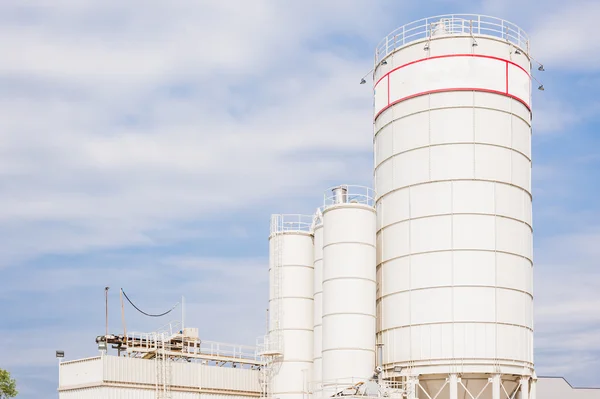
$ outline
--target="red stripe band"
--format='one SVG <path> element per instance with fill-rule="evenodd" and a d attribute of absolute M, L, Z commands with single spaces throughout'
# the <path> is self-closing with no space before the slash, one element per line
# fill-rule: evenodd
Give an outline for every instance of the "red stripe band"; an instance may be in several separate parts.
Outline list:
<path fill-rule="evenodd" d="M 389 107 L 390 101 L 390 78 L 388 75 L 387 82 L 387 103 Z"/>
<path fill-rule="evenodd" d="M 417 93 L 405 97 L 388 104 L 387 106 L 383 108 L 375 115 L 374 119 L 376 119 L 379 115 L 392 106 L 406 100 L 430 94 L 458 91 L 464 91 L 483 92 L 488 93 L 497 94 L 509 97 L 521 103 L 531 112 L 531 109 L 527 102 L 520 98 L 516 96 L 500 91 L 487 89 L 475 88 L 448 88 L 446 89 L 440 89 Z"/>
<path fill-rule="evenodd" d="M 509 81 L 508 77 L 509 71 L 509 64 L 507 61 L 506 66 L 506 93 L 508 96 L 509 92 Z"/>

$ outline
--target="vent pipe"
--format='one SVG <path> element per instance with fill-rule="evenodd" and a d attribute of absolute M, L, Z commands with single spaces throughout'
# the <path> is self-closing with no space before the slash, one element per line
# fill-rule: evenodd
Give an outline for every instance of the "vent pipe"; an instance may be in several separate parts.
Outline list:
<path fill-rule="evenodd" d="M 348 190 L 347 186 L 341 185 L 343 186 L 339 186 L 332 189 L 333 194 L 334 204 L 348 203 Z"/>

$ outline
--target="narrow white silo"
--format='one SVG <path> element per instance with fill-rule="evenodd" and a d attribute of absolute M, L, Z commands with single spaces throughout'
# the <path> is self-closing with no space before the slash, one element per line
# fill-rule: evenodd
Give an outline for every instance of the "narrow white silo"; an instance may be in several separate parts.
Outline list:
<path fill-rule="evenodd" d="M 323 213 L 323 264 L 322 371 L 323 388 L 328 395 L 344 384 L 365 381 L 373 375 L 375 364 L 375 299 L 376 295 L 375 234 L 375 221 L 374 196 L 371 190 L 352 186 L 341 186 L 333 190 L 333 194 L 327 198 Z"/>
<path fill-rule="evenodd" d="M 300 215 L 273 215 L 271 223 L 270 246 L 270 309 L 269 346 L 268 351 L 272 356 L 273 362 L 270 366 L 269 375 L 269 397 L 281 399 L 306 399 L 308 394 L 308 386 L 312 376 L 313 352 L 313 269 L 314 265 L 313 246 L 313 239 L 311 231 L 312 217 Z"/>
<path fill-rule="evenodd" d="M 314 335 L 314 341 L 313 364 L 312 389 L 316 397 L 321 390 L 322 368 L 322 308 L 323 286 L 323 218 L 320 208 L 315 215 L 313 224 L 314 250 L 314 321 L 313 325 Z"/>
<path fill-rule="evenodd" d="M 475 15 L 450 15 L 413 22 L 393 32 L 377 48 L 374 74 L 375 188 L 378 194 L 377 208 L 378 338 L 383 345 L 384 368 L 388 378 L 405 380 L 416 386 L 415 397 L 497 399 L 498 392 L 528 392 L 529 379 L 533 372 L 533 331 L 531 181 L 531 91 L 529 44 L 526 33 L 507 21 Z"/>

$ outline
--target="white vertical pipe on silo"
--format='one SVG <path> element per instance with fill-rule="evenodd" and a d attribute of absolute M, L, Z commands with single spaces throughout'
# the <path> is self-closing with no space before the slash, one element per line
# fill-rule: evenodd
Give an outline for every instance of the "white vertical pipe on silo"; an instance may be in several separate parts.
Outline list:
<path fill-rule="evenodd" d="M 410 399 L 418 399 L 417 393 L 419 386 L 419 382 L 418 377 L 414 376 L 409 376 L 408 379 L 406 387 L 407 393 L 407 398 Z"/>
<path fill-rule="evenodd" d="M 458 399 L 458 384 L 459 380 L 458 379 L 458 375 L 454 373 L 453 373 L 451 374 L 450 374 L 448 379 L 449 393 L 449 399 Z"/>
<path fill-rule="evenodd" d="M 372 376 L 375 366 L 375 307 L 376 285 L 375 256 L 375 212 L 371 198 L 364 194 L 353 199 L 352 191 L 336 190 L 323 211 L 323 316 L 322 339 L 322 378 L 324 391 L 329 392 L 335 384 L 352 383 L 366 380 Z"/>
<path fill-rule="evenodd" d="M 529 396 L 529 378 L 527 377 L 523 377 L 521 378 L 520 397 L 522 399 L 530 399 Z"/>
<path fill-rule="evenodd" d="M 528 399 L 537 399 L 537 378 L 534 373 L 534 375 L 530 381 L 530 398 Z"/>
<path fill-rule="evenodd" d="M 492 399 L 501 399 L 501 376 L 500 374 L 496 374 L 491 377 L 492 383 Z"/>
<path fill-rule="evenodd" d="M 306 375 L 312 375 L 313 353 L 313 269 L 314 265 L 313 248 L 313 239 L 311 231 L 311 217 L 296 215 L 274 215 L 270 240 L 270 278 L 271 282 L 270 309 L 270 341 L 277 344 L 271 353 L 280 355 L 272 357 L 275 361 L 271 368 L 270 395 L 279 399 L 306 399 L 308 393 L 305 385 Z"/>
<path fill-rule="evenodd" d="M 321 391 L 321 386 L 320 382 L 322 378 L 322 310 L 323 288 L 323 230 L 322 215 L 319 209 L 316 215 L 313 229 L 314 255 L 314 344 L 313 363 L 312 390 L 316 393 Z"/>

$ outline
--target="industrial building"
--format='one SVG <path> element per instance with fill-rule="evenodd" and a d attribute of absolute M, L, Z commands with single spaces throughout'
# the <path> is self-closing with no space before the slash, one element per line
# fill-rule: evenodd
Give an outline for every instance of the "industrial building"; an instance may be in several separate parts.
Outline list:
<path fill-rule="evenodd" d="M 328 190 L 314 215 L 273 215 L 269 238 L 269 332 L 254 349 L 199 340 L 197 330 L 171 325 L 153 333 L 97 337 L 101 345 L 118 344 L 120 357 L 104 353 L 97 357 L 60 363 L 60 398 L 196 398 L 233 399 L 245 397 L 304 399 L 338 396 L 422 399 L 507 399 L 600 398 L 600 389 L 574 389 L 562 378 L 539 378 L 534 369 L 533 320 L 533 248 L 531 170 L 532 62 L 540 72 L 544 68 L 531 57 L 527 34 L 511 22 L 480 15 L 446 15 L 419 20 L 396 29 L 377 46 L 372 74 L 374 103 L 374 188 L 341 185 Z"/>

